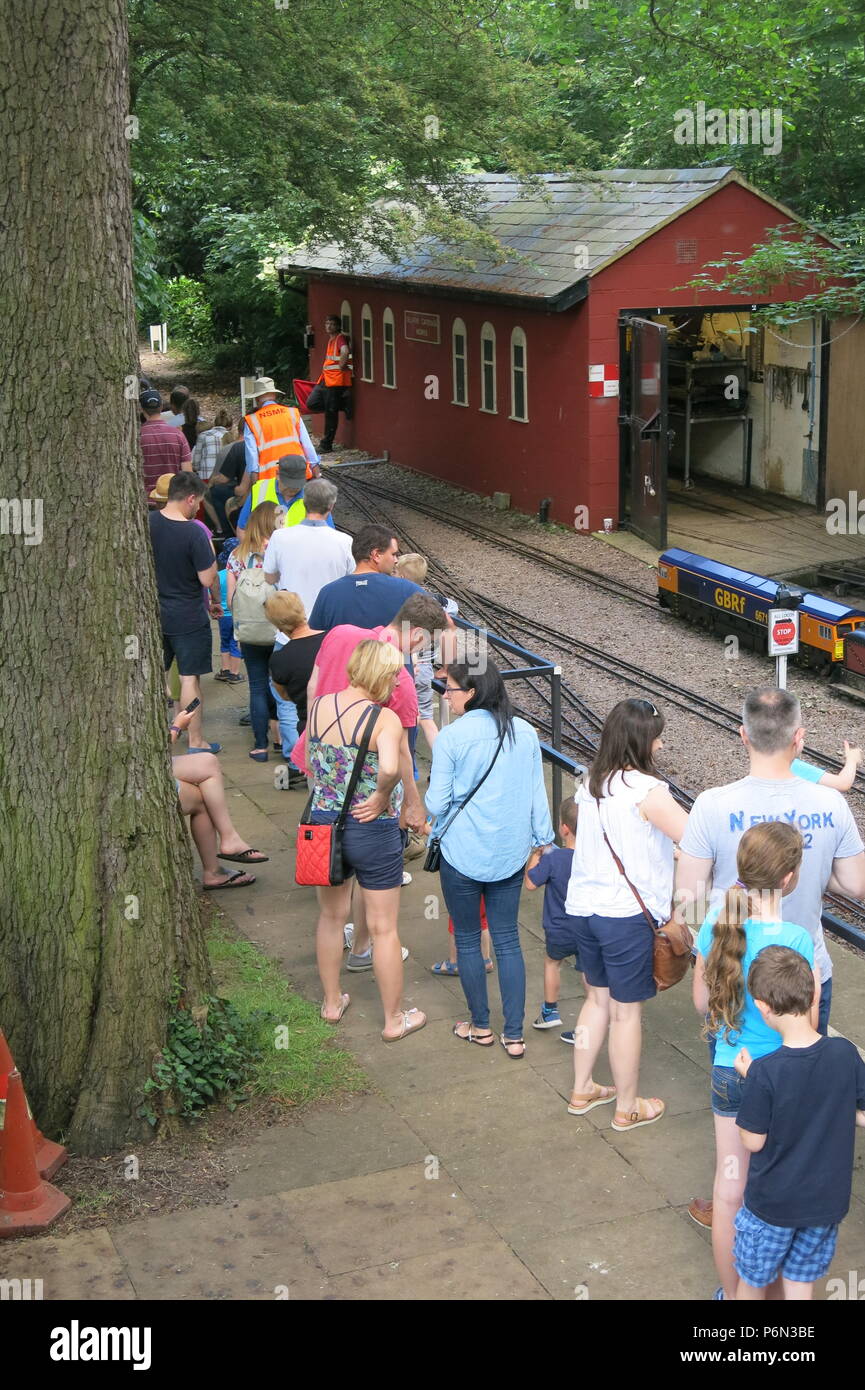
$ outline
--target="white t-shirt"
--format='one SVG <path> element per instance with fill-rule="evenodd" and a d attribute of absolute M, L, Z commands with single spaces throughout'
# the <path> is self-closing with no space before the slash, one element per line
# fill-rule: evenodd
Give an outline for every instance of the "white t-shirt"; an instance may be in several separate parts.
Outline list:
<path fill-rule="evenodd" d="M 578 819 L 574 854 L 565 908 L 569 915 L 584 917 L 595 915 L 614 918 L 632 917 L 642 912 L 632 891 L 620 873 L 603 837 L 602 825 L 631 882 L 636 886 L 647 908 L 660 923 L 669 920 L 673 885 L 674 846 L 669 837 L 641 816 L 639 806 L 654 788 L 665 785 L 659 778 L 630 770 L 612 775 L 601 799 L 601 814 L 585 782 L 577 790 Z"/>
<path fill-rule="evenodd" d="M 179 428 L 183 426 L 184 422 L 184 417 L 182 413 L 176 413 L 171 410 L 161 411 L 161 419 L 168 424 Z"/>
<path fill-rule="evenodd" d="M 352 538 L 322 522 L 303 521 L 295 525 L 278 529 L 270 538 L 265 557 L 265 571 L 278 574 L 274 586 L 279 590 L 287 590 L 299 594 L 308 618 L 319 592 L 325 585 L 354 571 L 355 565 L 351 550 Z M 282 646 L 288 639 L 279 633 L 275 645 Z"/>
<path fill-rule="evenodd" d="M 744 831 L 766 820 L 784 821 L 796 827 L 803 836 L 803 859 L 795 892 L 782 899 L 783 920 L 803 927 L 815 943 L 815 960 L 824 982 L 832 976 L 832 964 L 824 943 L 822 927 L 822 896 L 830 876 L 834 860 L 854 856 L 862 851 L 863 843 L 845 798 L 836 790 L 796 777 L 785 779 L 763 779 L 750 776 L 701 793 L 693 804 L 680 845 L 682 851 L 696 858 L 713 860 L 712 893 L 725 892 L 737 879 L 737 850 Z"/>

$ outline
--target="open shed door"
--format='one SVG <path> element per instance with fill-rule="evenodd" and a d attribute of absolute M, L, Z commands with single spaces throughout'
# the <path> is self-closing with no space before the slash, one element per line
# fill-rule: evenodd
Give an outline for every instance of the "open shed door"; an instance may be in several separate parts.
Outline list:
<path fill-rule="evenodd" d="M 630 339 L 629 407 L 626 419 L 630 440 L 630 527 L 635 533 L 660 550 L 667 546 L 667 490 L 669 445 L 667 395 L 667 327 L 644 319 L 630 317 L 628 324 Z"/>

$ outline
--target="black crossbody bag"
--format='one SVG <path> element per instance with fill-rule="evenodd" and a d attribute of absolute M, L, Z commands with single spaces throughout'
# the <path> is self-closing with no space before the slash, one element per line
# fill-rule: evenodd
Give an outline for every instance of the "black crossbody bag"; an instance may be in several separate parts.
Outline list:
<path fill-rule="evenodd" d="M 489 775 L 503 746 L 506 729 L 501 735 L 491 763 L 484 774 L 465 799 L 456 810 L 442 830 L 429 841 L 427 852 L 423 867 L 428 872 L 439 872 L 441 857 L 441 840 L 459 814 L 471 800 Z"/>

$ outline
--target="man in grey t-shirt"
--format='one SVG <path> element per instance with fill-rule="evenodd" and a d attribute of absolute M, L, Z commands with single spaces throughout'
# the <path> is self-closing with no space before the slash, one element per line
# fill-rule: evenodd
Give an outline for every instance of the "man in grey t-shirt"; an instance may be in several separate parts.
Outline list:
<path fill-rule="evenodd" d="M 736 853 L 743 832 L 764 820 L 783 820 L 795 826 L 803 836 L 804 852 L 797 888 L 783 900 L 784 919 L 805 928 L 815 941 L 815 962 L 822 975 L 819 1030 L 826 1034 L 831 1000 L 832 964 L 825 945 L 821 922 L 823 893 L 829 889 L 860 900 L 865 894 L 865 851 L 847 802 L 839 792 L 795 777 L 789 769 L 793 759 L 801 754 L 805 738 L 799 702 L 791 693 L 771 687 L 750 692 L 745 699 L 740 733 L 750 758 L 750 774 L 739 781 L 705 791 L 696 799 L 681 841 L 676 880 L 676 901 L 683 906 L 694 903 L 690 916 L 703 918 L 711 889 L 724 893 L 737 879 Z"/>

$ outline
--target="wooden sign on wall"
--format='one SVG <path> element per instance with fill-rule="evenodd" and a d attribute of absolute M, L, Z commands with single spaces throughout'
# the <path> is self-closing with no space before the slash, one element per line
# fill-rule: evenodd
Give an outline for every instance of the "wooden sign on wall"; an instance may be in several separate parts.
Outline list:
<path fill-rule="evenodd" d="M 404 311 L 404 337 L 409 340 L 431 343 L 436 345 L 440 343 L 440 315 L 413 311 Z"/>

